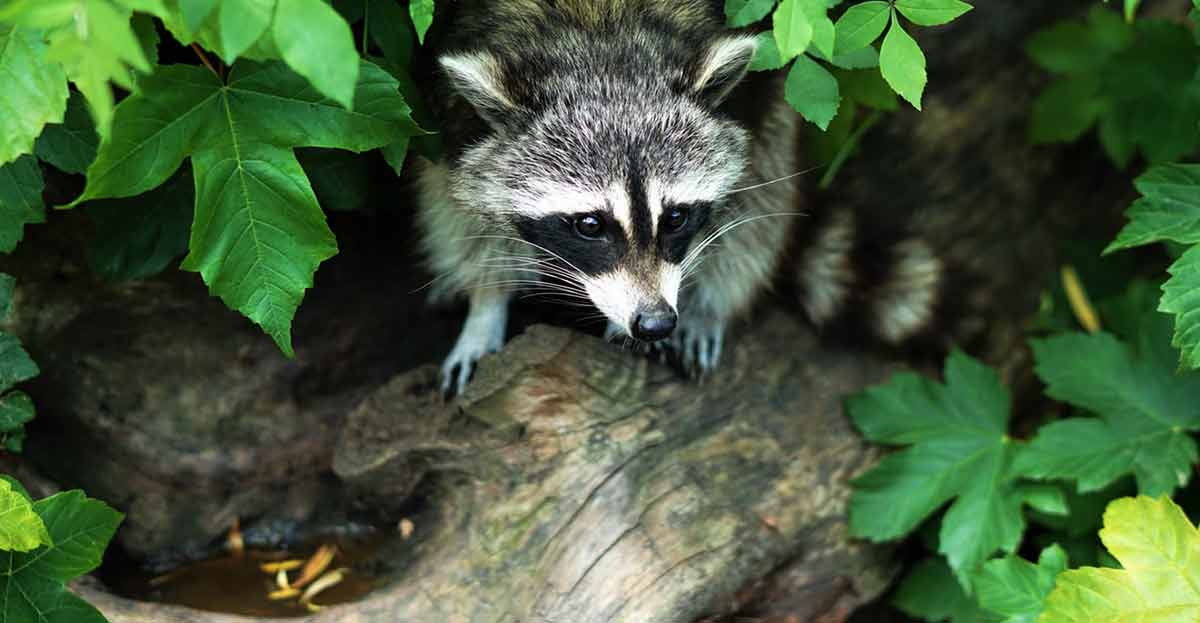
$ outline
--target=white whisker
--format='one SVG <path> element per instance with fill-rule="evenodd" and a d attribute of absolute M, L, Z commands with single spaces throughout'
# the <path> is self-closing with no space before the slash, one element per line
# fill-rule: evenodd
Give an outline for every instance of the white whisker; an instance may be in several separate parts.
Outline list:
<path fill-rule="evenodd" d="M 822 167 L 817 166 L 767 181 L 744 187 L 731 190 L 728 194 L 734 194 L 760 188 L 791 179 L 817 170 Z"/>

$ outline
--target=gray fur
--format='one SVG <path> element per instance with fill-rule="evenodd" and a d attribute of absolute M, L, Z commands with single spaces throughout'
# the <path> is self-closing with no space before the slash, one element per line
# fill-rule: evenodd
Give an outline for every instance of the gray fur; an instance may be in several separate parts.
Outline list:
<path fill-rule="evenodd" d="M 438 16 L 444 36 L 437 40 L 441 127 L 449 152 L 444 162 L 420 166 L 420 222 L 425 250 L 435 274 L 433 299 L 469 298 L 472 308 L 462 335 L 443 367 L 444 390 L 460 391 L 479 357 L 499 347 L 506 315 L 500 312 L 514 292 L 543 283 L 545 275 L 568 277 L 559 294 L 577 301 L 588 299 L 610 318 L 609 334 L 627 333 L 639 307 L 664 300 L 679 312 L 678 326 L 668 342 L 689 374 L 701 374 L 717 366 L 729 325 L 749 309 L 777 272 L 802 205 L 798 181 L 798 117 L 782 99 L 780 75 L 755 74 L 738 87 L 753 52 L 751 37 L 726 30 L 718 0 L 459 0 Z M 709 221 L 692 239 L 687 260 L 674 265 L 645 251 L 629 252 L 612 272 L 589 278 L 559 257 L 556 249 L 535 245 L 520 234 L 519 219 L 606 209 L 631 237 L 630 204 L 644 199 L 656 227 L 664 205 L 700 201 L 713 204 Z M 804 289 L 823 292 L 826 299 L 806 306 L 816 321 L 825 321 L 848 301 L 851 232 L 839 238 L 833 233 L 801 261 L 813 267 Z M 893 286 L 879 286 L 903 317 L 873 307 L 874 322 L 889 339 L 918 327 L 933 303 L 932 294 L 906 305 L 903 288 L 936 285 L 937 272 L 927 263 L 910 263 Z M 646 182 L 644 198 L 626 197 L 634 179 Z M 853 228 L 853 218 L 833 221 Z"/>

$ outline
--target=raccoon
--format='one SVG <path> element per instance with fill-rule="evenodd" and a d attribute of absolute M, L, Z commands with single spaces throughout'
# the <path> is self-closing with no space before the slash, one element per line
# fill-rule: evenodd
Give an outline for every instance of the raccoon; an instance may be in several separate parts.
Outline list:
<path fill-rule="evenodd" d="M 480 357 L 503 346 L 510 300 L 522 290 L 545 288 L 573 304 L 594 306 L 608 319 L 607 335 L 656 345 L 672 353 L 685 374 L 697 377 L 718 366 L 730 324 L 749 310 L 786 261 L 796 268 L 803 307 L 817 324 L 830 322 L 851 299 L 856 282 L 854 220 L 851 214 L 826 214 L 801 237 L 806 241 L 794 258 L 787 252 L 805 208 L 800 182 L 800 117 L 783 99 L 781 72 L 747 72 L 757 47 L 754 35 L 725 27 L 721 2 L 712 0 L 464 0 L 443 5 L 430 44 L 436 51 L 434 101 L 445 150 L 444 160 L 419 165 L 419 217 L 423 249 L 436 276 L 430 296 L 435 302 L 465 297 L 470 307 L 459 337 L 442 365 L 442 390 L 447 395 L 462 391 Z M 890 299 L 874 320 L 875 331 L 889 340 L 902 340 L 927 322 L 940 274 L 936 260 L 913 241 L 893 258 L 899 267 L 877 298 Z"/>

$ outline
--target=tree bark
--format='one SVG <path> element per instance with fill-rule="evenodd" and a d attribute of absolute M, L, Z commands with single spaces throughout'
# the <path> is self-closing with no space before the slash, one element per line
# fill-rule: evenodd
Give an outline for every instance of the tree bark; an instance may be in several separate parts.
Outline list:
<path fill-rule="evenodd" d="M 418 518 L 403 570 L 365 602 L 312 615 L 310 621 L 446 621 L 679 623 L 738 610 L 758 593 L 784 593 L 794 598 L 789 612 L 803 620 L 838 620 L 885 588 L 894 570 L 887 548 L 850 542 L 847 537 L 848 482 L 875 458 L 841 414 L 841 397 L 881 379 L 889 367 L 853 352 L 824 349 L 795 319 L 776 313 L 730 350 L 728 371 L 696 386 L 678 381 L 673 371 L 592 337 L 557 328 L 536 325 L 496 356 L 487 357 L 461 401 L 444 405 L 429 391 L 436 372 L 427 366 L 399 376 L 371 395 L 346 421 L 334 451 L 333 471 L 369 505 L 385 509 L 418 480 L 432 507 Z M 134 604 L 89 591 L 113 623 L 157 620 L 240 620 L 185 614 L 172 607 Z"/>

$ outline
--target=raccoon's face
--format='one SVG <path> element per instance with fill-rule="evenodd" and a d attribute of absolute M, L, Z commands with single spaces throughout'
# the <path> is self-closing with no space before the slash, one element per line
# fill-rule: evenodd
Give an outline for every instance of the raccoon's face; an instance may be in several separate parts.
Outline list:
<path fill-rule="evenodd" d="M 523 106 L 506 86 L 495 60 L 485 54 L 441 59 L 457 87 L 493 125 L 496 132 L 466 151 L 451 174 L 451 195 L 488 218 L 499 220 L 524 241 L 552 259 L 606 317 L 635 339 L 651 342 L 669 337 L 677 323 L 680 289 L 700 243 L 716 226 L 717 216 L 745 169 L 749 138 L 743 129 L 714 113 L 715 106 L 741 78 L 754 51 L 752 38 L 730 37 L 720 41 L 674 82 L 653 75 L 641 79 L 592 73 L 547 77 L 555 97 L 542 99 L 536 108 Z"/>

